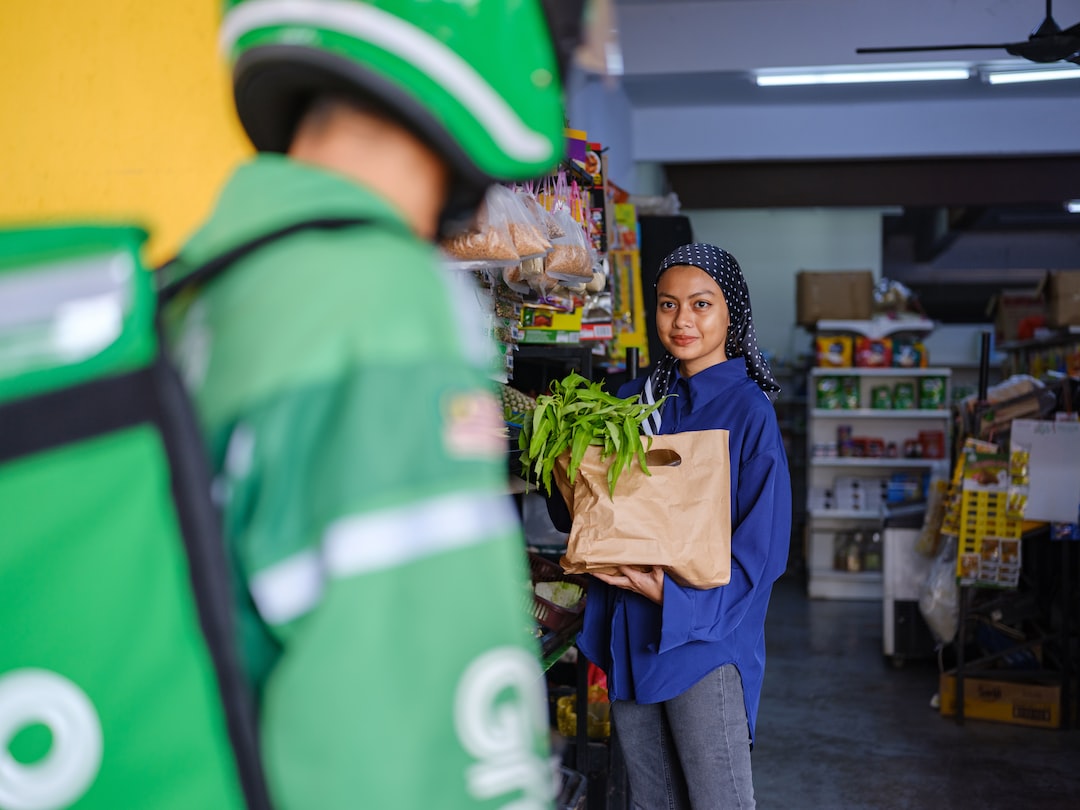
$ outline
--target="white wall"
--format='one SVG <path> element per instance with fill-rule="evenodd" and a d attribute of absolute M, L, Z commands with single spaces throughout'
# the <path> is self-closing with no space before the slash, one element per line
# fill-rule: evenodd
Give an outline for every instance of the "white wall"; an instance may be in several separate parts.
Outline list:
<path fill-rule="evenodd" d="M 795 275 L 800 270 L 870 270 L 877 281 L 881 276 L 882 230 L 880 209 L 805 209 L 715 210 L 683 211 L 690 218 L 695 241 L 714 243 L 735 256 L 744 272 L 751 294 L 755 326 L 761 348 L 777 358 L 790 358 L 809 349 L 809 334 L 795 326 Z"/>

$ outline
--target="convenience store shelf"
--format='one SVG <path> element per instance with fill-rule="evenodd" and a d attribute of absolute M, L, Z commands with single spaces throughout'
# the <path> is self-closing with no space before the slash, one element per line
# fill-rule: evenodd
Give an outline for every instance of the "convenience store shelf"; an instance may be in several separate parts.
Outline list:
<path fill-rule="evenodd" d="M 838 496 L 831 503 L 867 508 L 827 509 L 818 497 L 840 485 L 850 487 L 850 481 L 874 483 L 893 478 L 927 480 L 934 474 L 948 474 L 949 459 L 902 454 L 912 441 L 917 452 L 935 452 L 922 443 L 922 434 L 940 434 L 937 452 L 948 447 L 952 413 L 938 403 L 948 402 L 951 371 L 948 367 L 814 367 L 809 371 L 807 419 L 808 485 L 806 548 L 809 597 L 825 599 L 881 599 L 885 596 L 881 571 L 837 570 L 833 559 L 847 536 L 871 523 L 881 529 L 898 517 L 916 520 L 926 509 L 925 503 L 890 504 L 869 499 L 860 504 Z M 875 389 L 909 382 L 918 394 L 930 377 L 944 380 L 936 402 L 924 401 L 924 408 L 869 408 Z M 827 378 L 854 377 L 849 394 L 851 408 L 817 408 L 818 396 Z M 844 433 L 850 439 L 876 440 L 885 449 L 896 448 L 896 455 L 839 455 Z M 902 332 L 933 324 L 908 321 L 875 321 L 878 336 L 884 336 L 890 327 Z M 826 322 L 837 331 L 857 331 L 851 322 Z"/>
<path fill-rule="evenodd" d="M 892 379 L 908 377 L 941 376 L 948 373 L 949 369 L 941 367 L 916 367 L 912 368 L 898 367 L 869 367 L 847 366 L 818 366 L 811 370 L 811 376 L 851 376 L 874 377 L 886 377 Z"/>
<path fill-rule="evenodd" d="M 816 323 L 816 333 L 850 333 L 876 339 L 898 334 L 929 334 L 934 328 L 934 322 L 926 319 L 908 318 L 878 318 L 871 320 L 821 320 Z"/>
<path fill-rule="evenodd" d="M 824 520 L 832 519 L 839 520 L 857 520 L 873 522 L 884 522 L 897 518 L 924 515 L 927 504 L 921 503 L 884 505 L 880 509 L 872 510 L 850 510 L 815 508 L 808 510 L 808 514 L 815 519 Z"/>
<path fill-rule="evenodd" d="M 875 409 L 860 408 L 858 409 L 812 409 L 811 415 L 814 419 L 875 418 L 930 419 L 939 420 L 949 415 L 944 409 Z"/>
<path fill-rule="evenodd" d="M 947 465 L 947 459 L 906 458 L 896 457 L 867 458 L 863 457 L 819 457 L 810 457 L 810 465 L 814 467 L 861 468 L 876 468 L 880 469 L 901 467 L 930 469 Z"/>

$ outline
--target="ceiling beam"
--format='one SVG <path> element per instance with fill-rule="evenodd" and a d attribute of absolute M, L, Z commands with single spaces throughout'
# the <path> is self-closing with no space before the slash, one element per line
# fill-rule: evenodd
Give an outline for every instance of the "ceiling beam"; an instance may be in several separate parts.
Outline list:
<path fill-rule="evenodd" d="M 1080 197 L 1080 154 L 1024 157 L 801 161 L 742 161 L 663 164 L 668 183 L 684 209 L 880 206 L 986 206 L 1052 204 Z"/>

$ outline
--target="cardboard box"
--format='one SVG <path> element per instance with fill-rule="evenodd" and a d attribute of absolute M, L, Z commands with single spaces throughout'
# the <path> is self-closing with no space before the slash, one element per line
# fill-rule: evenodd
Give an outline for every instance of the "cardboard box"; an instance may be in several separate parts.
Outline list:
<path fill-rule="evenodd" d="M 1032 338 L 1034 328 L 1045 325 L 1047 313 L 1046 301 L 1040 288 L 1028 290 L 1004 290 L 992 299 L 991 306 L 995 329 L 995 339 L 999 342 L 1006 342 Z"/>
<path fill-rule="evenodd" d="M 1049 272 L 1046 282 L 1047 300 L 1047 321 L 1050 326 L 1057 327 L 1080 325 L 1080 270 L 1067 270 Z"/>
<path fill-rule="evenodd" d="M 522 327 L 528 329 L 543 329 L 555 331 L 580 331 L 582 325 L 583 311 L 580 307 L 571 312 L 560 311 L 549 308 L 527 306 L 522 307 L 521 320 Z"/>
<path fill-rule="evenodd" d="M 796 278 L 796 321 L 799 325 L 812 328 L 819 320 L 870 320 L 873 313 L 873 276 L 871 271 L 798 271 Z"/>
<path fill-rule="evenodd" d="M 1044 728 L 1059 728 L 1061 724 L 1061 685 L 964 677 L 964 718 L 983 720 Z M 939 687 L 941 716 L 952 716 L 956 713 L 955 672 L 941 673 Z"/>

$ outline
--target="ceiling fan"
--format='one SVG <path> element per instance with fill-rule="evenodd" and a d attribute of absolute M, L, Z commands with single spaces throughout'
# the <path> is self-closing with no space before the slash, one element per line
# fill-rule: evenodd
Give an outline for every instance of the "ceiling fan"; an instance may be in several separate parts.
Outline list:
<path fill-rule="evenodd" d="M 1060 61 L 1067 61 L 1080 64 L 1080 21 L 1063 31 L 1052 17 L 1052 0 L 1046 0 L 1046 15 L 1040 25 L 1034 29 L 1027 39 L 1017 42 L 986 44 L 962 44 L 927 46 L 912 46 L 857 48 L 855 53 L 889 53 L 955 50 L 1002 49 L 1012 55 L 1039 63 L 1050 63 Z"/>

